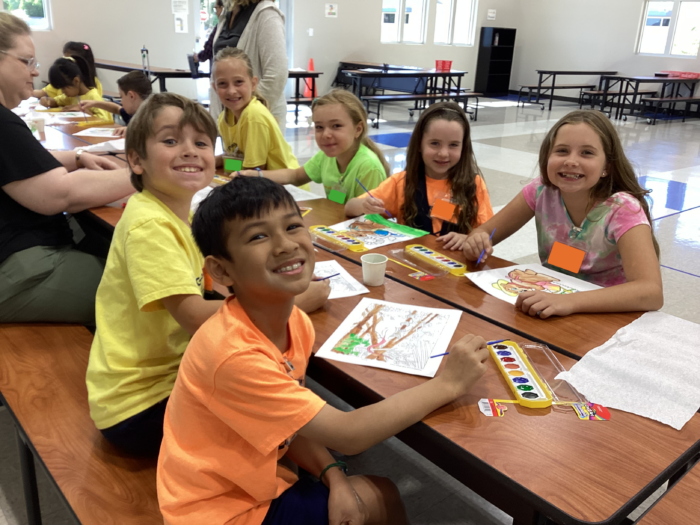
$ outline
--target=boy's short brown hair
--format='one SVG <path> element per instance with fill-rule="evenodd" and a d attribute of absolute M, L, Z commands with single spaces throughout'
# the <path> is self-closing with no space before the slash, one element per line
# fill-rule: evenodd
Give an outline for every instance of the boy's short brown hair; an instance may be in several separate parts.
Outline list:
<path fill-rule="evenodd" d="M 154 134 L 153 123 L 162 109 L 170 106 L 182 109 L 183 113 L 180 123 L 180 128 L 186 125 L 192 125 L 196 130 L 209 136 L 213 145 L 216 141 L 217 135 L 217 126 L 209 113 L 199 103 L 177 94 L 167 92 L 153 94 L 143 102 L 129 123 L 125 146 L 127 156 L 133 150 L 142 160 L 147 158 L 146 142 Z M 144 190 L 142 175 L 136 175 L 130 165 L 131 173 L 131 183 L 139 192 Z"/>
<path fill-rule="evenodd" d="M 143 101 L 152 94 L 152 86 L 148 77 L 141 71 L 131 71 L 117 80 L 117 84 L 119 88 L 125 94 L 132 91 L 138 95 Z"/>

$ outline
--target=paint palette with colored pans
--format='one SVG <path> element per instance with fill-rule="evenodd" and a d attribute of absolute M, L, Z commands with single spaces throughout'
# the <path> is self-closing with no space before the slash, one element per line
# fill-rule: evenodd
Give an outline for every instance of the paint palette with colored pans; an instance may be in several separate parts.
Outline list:
<path fill-rule="evenodd" d="M 437 267 L 450 273 L 456 276 L 463 276 L 467 271 L 465 265 L 446 256 L 434 250 L 432 250 L 422 245 L 413 244 L 405 247 L 405 252 L 406 256 L 417 259 L 421 261 Z"/>
<path fill-rule="evenodd" d="M 519 404 L 529 408 L 546 408 L 552 405 L 553 399 L 549 389 L 539 376 L 537 372 L 528 359 L 525 353 L 518 344 L 512 341 L 507 340 L 487 346 L 493 358 Z"/>
<path fill-rule="evenodd" d="M 326 226 L 320 225 L 318 226 L 311 226 L 309 229 L 312 235 L 322 240 L 350 250 L 354 252 L 363 252 L 368 251 L 362 242 Z"/>

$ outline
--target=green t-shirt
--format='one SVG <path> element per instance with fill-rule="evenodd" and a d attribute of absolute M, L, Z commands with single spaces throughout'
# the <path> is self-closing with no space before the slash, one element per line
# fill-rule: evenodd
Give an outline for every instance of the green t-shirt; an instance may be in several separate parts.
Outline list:
<path fill-rule="evenodd" d="M 364 145 L 361 145 L 357 152 L 347 167 L 346 172 L 341 175 L 335 157 L 327 157 L 321 150 L 303 166 L 306 173 L 312 181 L 323 184 L 327 197 L 333 188 L 346 194 L 346 201 L 366 193 L 356 181 L 357 178 L 370 192 L 386 179 L 386 173 L 377 155 Z"/>

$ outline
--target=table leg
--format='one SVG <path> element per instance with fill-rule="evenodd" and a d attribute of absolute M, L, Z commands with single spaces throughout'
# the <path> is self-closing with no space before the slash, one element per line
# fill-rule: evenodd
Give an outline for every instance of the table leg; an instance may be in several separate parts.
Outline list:
<path fill-rule="evenodd" d="M 545 108 L 544 107 L 540 102 L 541 90 L 543 78 L 542 80 L 543 73 L 539 73 L 538 85 L 537 92 L 537 96 L 536 103 L 541 105 L 543 110 Z M 530 97 L 528 97 L 528 104 L 530 101 Z"/>
<path fill-rule="evenodd" d="M 300 87 L 300 78 L 298 77 L 294 80 L 296 81 L 295 86 L 295 124 L 298 124 L 299 99 L 301 98 Z"/>
<path fill-rule="evenodd" d="M 31 450 L 24 440 L 18 429 L 16 429 L 16 435 L 21 468 L 26 510 L 27 514 L 27 520 L 29 525 L 42 525 L 41 513 L 40 509 L 34 458 Z"/>
<path fill-rule="evenodd" d="M 166 85 L 166 80 L 164 76 L 159 76 L 158 79 L 159 79 L 159 83 L 160 91 L 163 92 L 167 92 Z"/>
<path fill-rule="evenodd" d="M 555 91 L 556 74 L 552 74 L 552 85 L 550 94 L 549 111 L 551 111 L 552 110 L 553 98 Z"/>

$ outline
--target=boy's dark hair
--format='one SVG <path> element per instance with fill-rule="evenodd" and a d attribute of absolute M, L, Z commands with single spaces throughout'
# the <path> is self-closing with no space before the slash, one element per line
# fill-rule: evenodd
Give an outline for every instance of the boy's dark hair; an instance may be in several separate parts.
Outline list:
<path fill-rule="evenodd" d="M 192 222 L 192 234 L 204 257 L 213 256 L 233 260 L 227 248 L 227 239 L 228 233 L 227 222 L 235 220 L 242 220 L 259 217 L 283 206 L 287 206 L 294 209 L 301 215 L 299 208 L 291 195 L 282 185 L 265 178 L 238 176 L 228 183 L 213 190 L 200 204 Z"/>
<path fill-rule="evenodd" d="M 170 106 L 182 109 L 183 113 L 180 122 L 180 129 L 186 125 L 191 125 L 198 131 L 207 135 L 212 140 L 212 147 L 215 143 L 217 136 L 217 126 L 211 116 L 200 104 L 183 96 L 168 92 L 154 94 L 143 102 L 129 123 L 126 137 L 125 148 L 127 156 L 133 150 L 142 159 L 147 159 L 146 141 L 154 134 L 153 125 L 155 120 L 162 109 Z M 136 175 L 130 165 L 131 173 L 131 182 L 137 191 L 143 191 L 144 187 L 142 175 Z"/>
<path fill-rule="evenodd" d="M 91 74 L 89 66 L 86 60 L 78 55 L 67 58 L 60 58 L 56 60 L 49 70 L 48 76 L 50 84 L 57 89 L 63 89 L 72 84 L 74 78 L 79 77 L 88 89 L 95 88 L 95 77 Z"/>
<path fill-rule="evenodd" d="M 138 95 L 143 101 L 152 94 L 152 86 L 150 81 L 146 75 L 141 71 L 131 71 L 117 80 L 117 85 L 125 95 L 130 91 L 132 91 Z"/>
<path fill-rule="evenodd" d="M 63 48 L 63 55 L 72 57 L 76 56 L 80 56 L 87 62 L 90 76 L 93 77 L 97 77 L 94 55 L 90 46 L 83 42 L 68 41 Z"/>

